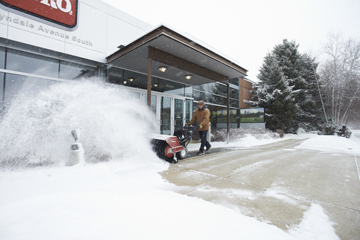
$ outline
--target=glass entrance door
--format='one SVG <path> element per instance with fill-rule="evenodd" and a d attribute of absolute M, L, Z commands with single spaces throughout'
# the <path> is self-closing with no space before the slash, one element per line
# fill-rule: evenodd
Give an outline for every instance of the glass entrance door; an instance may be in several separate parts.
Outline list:
<path fill-rule="evenodd" d="M 169 97 L 161 97 L 160 110 L 160 134 L 169 135 L 171 135 L 171 118 L 172 120 L 171 111 L 171 98 Z"/>
<path fill-rule="evenodd" d="M 159 134 L 168 135 L 172 135 L 175 130 L 182 129 L 185 122 L 191 120 L 185 119 L 185 111 L 186 109 L 186 118 L 190 117 L 187 113 L 189 110 L 187 109 L 188 105 L 192 108 L 192 100 L 186 99 L 186 107 L 185 104 L 185 98 L 180 98 L 173 96 L 166 96 L 156 93 L 151 95 L 151 109 L 155 114 L 157 126 L 156 127 L 155 132 Z M 147 99 L 147 94 L 145 93 L 142 95 L 145 103 Z M 191 104 L 187 103 L 191 100 Z"/>
<path fill-rule="evenodd" d="M 174 130 L 182 129 L 182 128 L 184 124 L 184 100 L 180 99 L 174 99 Z"/>
<path fill-rule="evenodd" d="M 186 122 L 190 121 L 192 110 L 192 101 L 194 100 L 185 97 L 172 95 L 168 94 L 158 93 L 160 92 L 155 92 L 151 94 L 151 103 L 150 110 L 155 114 L 156 126 L 153 132 L 157 134 L 169 135 L 173 135 L 174 131 L 182 128 Z M 147 101 L 147 93 L 143 91 L 137 91 L 131 90 L 135 92 L 133 93 L 138 93 L 140 98 L 146 105 Z"/>

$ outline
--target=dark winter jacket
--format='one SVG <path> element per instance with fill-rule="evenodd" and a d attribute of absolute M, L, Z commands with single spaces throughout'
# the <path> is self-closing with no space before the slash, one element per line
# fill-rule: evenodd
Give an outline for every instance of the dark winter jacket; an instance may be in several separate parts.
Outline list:
<path fill-rule="evenodd" d="M 205 106 L 201 109 L 198 108 L 198 109 L 194 111 L 192 118 L 188 124 L 189 125 L 191 125 L 196 121 L 199 127 L 199 131 L 204 131 L 209 130 L 209 126 L 210 110 L 204 105 Z"/>

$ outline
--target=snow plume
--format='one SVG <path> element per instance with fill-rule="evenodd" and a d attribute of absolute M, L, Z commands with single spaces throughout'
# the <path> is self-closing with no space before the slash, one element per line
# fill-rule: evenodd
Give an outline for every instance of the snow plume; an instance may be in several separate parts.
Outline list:
<path fill-rule="evenodd" d="M 154 115 L 145 104 L 136 99 L 132 98 L 129 92 L 118 86 L 112 85 L 94 79 L 69 82 L 58 82 L 40 87 L 29 81 L 25 83 L 17 96 L 13 100 L 0 123 L 0 134 L 2 139 L 0 143 L 0 166 L 33 166 L 54 164 L 62 166 L 69 157 L 70 145 L 75 142 L 71 135 L 71 130 L 79 130 L 81 134 L 79 141 L 84 146 L 86 163 L 112 160 L 131 159 L 135 162 L 128 165 L 132 168 L 139 165 L 160 161 L 151 150 L 150 141 L 150 135 L 155 127 Z"/>

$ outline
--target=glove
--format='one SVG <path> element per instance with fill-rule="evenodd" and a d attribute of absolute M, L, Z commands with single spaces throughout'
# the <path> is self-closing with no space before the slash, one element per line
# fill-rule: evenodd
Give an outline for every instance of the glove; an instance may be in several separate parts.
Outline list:
<path fill-rule="evenodd" d="M 197 128 L 197 129 L 201 129 L 202 127 L 200 124 Z"/>

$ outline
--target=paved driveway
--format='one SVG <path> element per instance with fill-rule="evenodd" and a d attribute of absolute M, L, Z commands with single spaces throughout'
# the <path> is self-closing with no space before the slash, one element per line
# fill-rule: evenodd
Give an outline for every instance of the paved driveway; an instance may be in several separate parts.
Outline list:
<path fill-rule="evenodd" d="M 338 236 L 342 239 L 360 239 L 360 183 L 354 155 L 348 154 L 336 154 L 304 149 L 294 149 L 304 140 L 284 140 L 284 141 L 252 148 L 223 151 L 205 155 L 182 160 L 178 164 L 170 166 L 168 170 L 161 173 L 164 179 L 175 184 L 174 191 L 193 197 L 198 197 L 214 203 L 223 205 L 236 210 L 247 216 L 255 217 L 259 220 L 276 226 L 284 230 L 288 229 L 300 223 L 306 210 L 314 203 L 321 205 L 331 221 L 335 223 L 334 227 Z M 356 156 L 359 164 L 360 156 Z"/>

